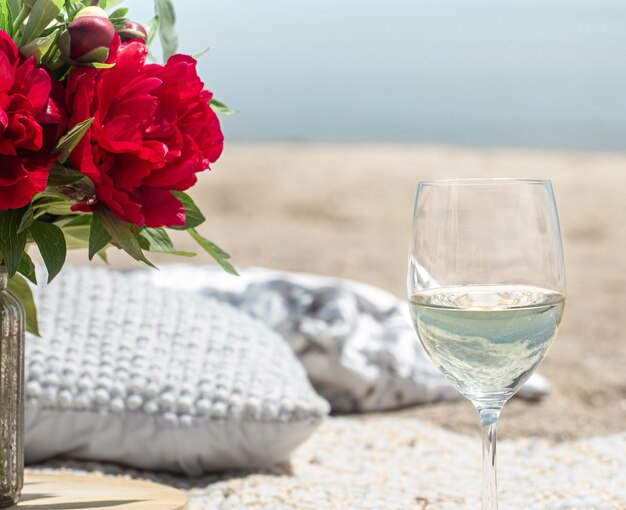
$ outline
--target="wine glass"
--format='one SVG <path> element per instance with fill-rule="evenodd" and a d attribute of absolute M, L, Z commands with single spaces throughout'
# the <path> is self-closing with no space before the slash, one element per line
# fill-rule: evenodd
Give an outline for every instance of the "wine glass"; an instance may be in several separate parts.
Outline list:
<path fill-rule="evenodd" d="M 412 319 L 420 341 L 433 362 L 457 388 L 478 410 L 483 431 L 483 510 L 497 510 L 496 463 L 496 427 L 502 407 L 533 373 L 545 357 L 557 333 L 564 307 L 565 285 L 563 255 L 559 223 L 551 182 L 546 180 L 502 179 L 469 179 L 459 180 L 420 182 L 415 201 L 407 285 Z"/>

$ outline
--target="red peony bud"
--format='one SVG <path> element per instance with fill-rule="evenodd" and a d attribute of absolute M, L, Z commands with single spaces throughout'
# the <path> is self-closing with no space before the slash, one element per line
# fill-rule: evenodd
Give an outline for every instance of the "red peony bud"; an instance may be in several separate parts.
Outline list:
<path fill-rule="evenodd" d="M 128 21 L 119 29 L 118 33 L 122 41 L 125 42 L 138 39 L 144 41 L 142 42 L 147 42 L 147 32 L 145 28 L 140 24 L 136 22 L 132 21 Z"/>
<path fill-rule="evenodd" d="M 105 62 L 108 57 L 110 47 L 115 35 L 115 28 L 108 18 L 105 11 L 98 7 L 86 7 L 80 11 L 69 25 L 67 30 L 62 36 L 59 44 L 64 57 L 80 63 Z"/>

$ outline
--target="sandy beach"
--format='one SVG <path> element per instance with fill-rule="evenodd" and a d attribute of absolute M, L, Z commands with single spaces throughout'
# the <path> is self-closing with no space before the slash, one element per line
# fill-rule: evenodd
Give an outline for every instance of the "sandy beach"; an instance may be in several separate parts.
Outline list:
<path fill-rule="evenodd" d="M 626 327 L 626 229 L 623 223 L 626 218 L 626 155 L 595 154 L 386 145 L 295 144 L 229 145 L 213 171 L 202 175 L 200 184 L 191 192 L 208 218 L 200 231 L 232 254 L 236 266 L 260 266 L 351 278 L 382 287 L 404 299 L 407 249 L 415 187 L 419 180 L 479 177 L 512 177 L 549 178 L 554 182 L 565 246 L 567 278 L 566 312 L 558 338 L 540 372 L 552 381 L 554 391 L 540 403 L 509 402 L 501 419 L 501 438 L 537 436 L 554 441 L 620 432 L 626 427 L 626 354 L 624 339 Z M 470 403 L 461 401 L 399 411 L 395 415 L 409 419 L 416 416 L 453 430 L 477 435 L 478 419 Z M 110 254 L 115 267 L 132 267 L 135 263 L 122 254 Z M 183 235 L 175 237 L 181 249 L 193 248 L 193 242 Z M 86 253 L 75 252 L 68 258 L 75 264 L 86 263 Z M 161 264 L 181 261 L 173 257 L 151 257 Z M 192 262 L 209 263 L 208 256 L 199 255 Z"/>

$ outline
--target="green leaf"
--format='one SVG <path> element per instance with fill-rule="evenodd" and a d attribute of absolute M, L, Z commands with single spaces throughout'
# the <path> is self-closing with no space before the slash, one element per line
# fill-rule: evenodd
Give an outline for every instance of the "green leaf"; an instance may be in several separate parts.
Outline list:
<path fill-rule="evenodd" d="M 48 187 L 60 186 L 73 184 L 79 181 L 85 177 L 83 174 L 75 170 L 56 163 L 50 171 L 48 179 Z"/>
<path fill-rule="evenodd" d="M 113 8 L 122 2 L 124 0 L 107 0 L 105 1 L 101 0 L 101 7 L 104 9 L 108 10 Z"/>
<path fill-rule="evenodd" d="M 159 25 L 159 20 L 158 16 L 154 16 L 154 17 L 144 24 L 144 29 L 145 27 L 147 33 L 146 44 L 150 46 L 155 36 L 158 31 Z"/>
<path fill-rule="evenodd" d="M 227 260 L 231 256 L 218 246 L 201 235 L 193 228 L 187 230 L 191 236 L 214 260 L 228 273 L 238 276 L 237 272 L 233 265 Z"/>
<path fill-rule="evenodd" d="M 59 21 L 68 23 L 72 21 L 75 17 L 77 13 L 85 7 L 90 5 L 89 1 L 84 2 L 76 0 L 65 0 L 65 12 L 60 15 L 57 19 L 60 17 L 61 18 Z M 100 5 L 102 8 L 102 2 L 105 0 L 101 0 Z M 65 14 L 65 19 L 63 19 L 63 14 Z"/>
<path fill-rule="evenodd" d="M 150 252 L 163 253 L 180 256 L 191 257 L 196 256 L 195 252 L 180 251 L 176 250 L 167 232 L 164 228 L 160 227 L 158 228 L 145 228 L 137 233 L 138 240 L 143 247 Z"/>
<path fill-rule="evenodd" d="M 171 0 L 155 0 L 155 10 L 159 20 L 159 33 L 161 44 L 163 51 L 163 59 L 165 63 L 171 56 L 176 53 L 178 45 L 178 38 L 175 31 L 175 25 L 176 17 L 174 7 Z"/>
<path fill-rule="evenodd" d="M 47 187 L 44 191 L 35 195 L 33 202 L 33 206 L 36 219 L 46 213 L 61 216 L 74 216 L 75 214 L 72 210 L 72 206 L 77 202 L 90 201 L 88 200 L 95 197 L 95 187 L 90 178 L 70 169 L 66 169 L 61 173 L 57 174 L 55 168 L 63 170 L 62 165 L 55 165 Z"/>
<path fill-rule="evenodd" d="M 210 49 L 210 47 L 205 48 L 205 49 L 198 53 L 193 55 L 194 60 L 198 60 L 208 53 Z"/>
<path fill-rule="evenodd" d="M 90 226 L 91 222 L 92 214 L 90 213 L 74 213 L 70 216 L 67 216 L 59 220 L 57 224 L 63 229 L 76 225 L 85 225 Z"/>
<path fill-rule="evenodd" d="M 102 250 L 97 253 L 97 255 L 107 264 L 109 264 L 108 257 L 105 249 Z"/>
<path fill-rule="evenodd" d="M 120 31 L 128 21 L 128 19 L 124 14 L 120 14 L 124 11 L 126 11 L 129 9 L 117 9 L 119 10 L 112 14 L 109 18 L 114 27 L 116 31 Z"/>
<path fill-rule="evenodd" d="M 120 8 L 118 9 L 117 9 L 109 15 L 109 19 L 112 20 L 116 18 L 125 18 L 129 10 L 128 8 Z M 109 9 L 112 6 L 108 6 Z"/>
<path fill-rule="evenodd" d="M 68 249 L 83 249 L 88 248 L 89 238 L 92 218 L 92 214 L 78 214 L 67 218 L 58 222 L 65 236 Z"/>
<path fill-rule="evenodd" d="M 149 251 L 149 242 L 143 237 L 139 235 L 139 230 L 135 229 L 133 229 L 133 234 L 138 242 L 142 250 L 147 251 Z"/>
<path fill-rule="evenodd" d="M 151 251 L 164 252 L 170 252 L 175 250 L 174 246 L 169 236 L 164 228 L 160 227 L 161 228 L 145 228 L 138 232 L 138 235 L 143 238 L 146 242 L 147 249 Z"/>
<path fill-rule="evenodd" d="M 89 67 L 97 69 L 107 69 L 115 67 L 115 63 L 110 63 L 92 62 L 88 62 L 86 63 L 81 63 L 80 66 L 85 67 Z"/>
<path fill-rule="evenodd" d="M 13 277 L 17 271 L 25 248 L 27 236 L 26 232 L 18 232 L 26 208 L 0 211 L 0 258 L 3 260 L 8 272 L 9 278 Z"/>
<path fill-rule="evenodd" d="M 33 203 L 33 207 L 35 211 L 35 215 L 38 217 L 45 213 L 62 216 L 72 214 L 71 207 L 73 203 L 59 191 L 54 188 L 50 188 L 37 195 Z"/>
<path fill-rule="evenodd" d="M 111 242 L 112 238 L 111 236 L 102 223 L 99 216 L 94 215 L 92 219 L 89 234 L 89 260 L 92 260 L 94 256 L 104 248 Z"/>
<path fill-rule="evenodd" d="M 113 240 L 117 244 L 132 257 L 136 260 L 144 263 L 151 267 L 155 267 L 145 256 L 138 241 L 134 236 L 130 225 L 122 221 L 110 211 L 103 207 L 94 213 L 102 223 L 104 227 L 111 236 Z"/>
<path fill-rule="evenodd" d="M 6 2 L 8 6 L 11 18 L 14 19 L 18 16 L 22 6 L 22 0 L 7 0 L 7 2 Z"/>
<path fill-rule="evenodd" d="M 128 18 L 113 18 L 115 19 L 111 19 L 111 21 L 116 31 L 120 31 L 128 21 Z"/>
<path fill-rule="evenodd" d="M 183 192 L 173 191 L 172 193 L 183 205 L 185 209 L 185 224 L 180 227 L 171 227 L 172 229 L 179 230 L 185 230 L 199 226 L 206 220 L 198 207 L 190 196 Z"/>
<path fill-rule="evenodd" d="M 35 267 L 29 255 L 24 251 L 18 270 L 18 272 L 30 280 L 33 284 L 37 285 L 37 280 Z"/>
<path fill-rule="evenodd" d="M 38 247 L 45 264 L 48 271 L 48 283 L 51 282 L 61 269 L 65 263 L 67 247 L 62 230 L 54 224 L 41 221 L 35 221 L 28 231 L 33 238 Z"/>
<path fill-rule="evenodd" d="M 32 224 L 34 220 L 34 213 L 33 208 L 31 203 L 26 208 L 20 221 L 17 233 L 20 234 L 28 229 Z"/>
<path fill-rule="evenodd" d="M 10 10 L 6 0 L 0 0 L 0 30 L 5 30 L 8 34 L 12 34 L 12 20 Z"/>
<path fill-rule="evenodd" d="M 76 226 L 74 227 L 70 227 L 69 230 L 63 230 L 66 240 L 68 250 L 87 249 L 88 247 L 88 243 L 90 228 L 89 226 Z"/>
<path fill-rule="evenodd" d="M 43 57 L 47 54 L 51 47 L 56 41 L 58 33 L 58 29 L 54 29 L 47 36 L 36 38 L 20 48 L 20 53 L 27 58 L 33 56 L 35 57 L 37 64 L 41 64 Z"/>
<path fill-rule="evenodd" d="M 44 30 L 57 16 L 63 7 L 64 0 L 36 0 L 25 24 L 23 28 L 22 39 L 22 43 L 28 43 L 33 39 L 41 35 Z"/>
<path fill-rule="evenodd" d="M 22 304 L 25 310 L 26 320 L 26 327 L 27 331 L 37 336 L 40 336 L 38 325 L 37 311 L 33 296 L 32 291 L 27 281 L 20 275 L 16 274 L 9 280 L 8 289 Z"/>
<path fill-rule="evenodd" d="M 75 125 L 61 138 L 52 152 L 55 153 L 59 153 L 58 162 L 60 163 L 64 163 L 86 133 L 87 133 L 94 119 L 93 117 Z"/>
<path fill-rule="evenodd" d="M 212 110 L 217 113 L 228 116 L 237 115 L 238 111 L 230 108 L 223 103 L 215 99 L 212 99 L 208 102 Z"/>

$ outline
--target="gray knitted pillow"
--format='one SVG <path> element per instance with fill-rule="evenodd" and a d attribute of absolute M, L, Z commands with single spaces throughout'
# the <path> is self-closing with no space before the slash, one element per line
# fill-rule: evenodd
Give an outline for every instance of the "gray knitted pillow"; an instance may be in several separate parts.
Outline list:
<path fill-rule="evenodd" d="M 140 468 L 181 472 L 194 476 L 214 469 L 262 467 L 283 459 L 315 430 L 328 412 L 328 404 L 313 391 L 302 367 L 282 338 L 257 321 L 230 306 L 196 294 L 157 288 L 149 283 L 147 273 L 67 268 L 51 285 L 38 292 L 41 338 L 29 337 L 27 342 L 26 421 L 26 462 L 33 463 L 55 456 L 116 462 Z"/>

